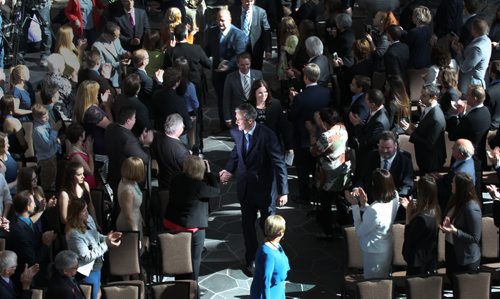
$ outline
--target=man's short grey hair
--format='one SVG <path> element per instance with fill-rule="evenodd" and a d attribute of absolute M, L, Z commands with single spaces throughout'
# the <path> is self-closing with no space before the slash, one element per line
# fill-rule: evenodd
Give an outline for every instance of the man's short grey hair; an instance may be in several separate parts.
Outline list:
<path fill-rule="evenodd" d="M 322 41 L 316 36 L 311 36 L 306 39 L 305 43 L 306 51 L 309 56 L 309 57 L 313 57 L 318 56 L 323 54 L 323 49 L 324 47 Z"/>
<path fill-rule="evenodd" d="M 55 269 L 61 273 L 65 272 L 63 271 L 74 267 L 78 262 L 78 255 L 72 251 L 68 250 L 63 250 L 57 254 L 54 260 L 54 265 Z"/>
<path fill-rule="evenodd" d="M 352 27 L 352 19 L 350 15 L 346 13 L 339 13 L 335 18 L 336 25 L 338 29 L 344 30 Z"/>
<path fill-rule="evenodd" d="M 168 135 L 173 135 L 178 129 L 183 128 L 184 124 L 183 123 L 183 119 L 180 114 L 176 113 L 168 115 L 165 121 L 164 126 L 165 133 Z"/>
<path fill-rule="evenodd" d="M 8 250 L 3 250 L 5 251 L 0 251 L 0 273 L 4 271 L 9 268 L 13 267 L 17 265 L 17 255 L 15 252 Z"/>
<path fill-rule="evenodd" d="M 64 58 L 61 54 L 57 53 L 53 53 L 47 57 L 47 67 L 50 73 L 62 74 L 64 71 L 65 67 L 65 63 Z"/>
<path fill-rule="evenodd" d="M 257 117 L 257 112 L 256 110 L 251 104 L 247 103 L 242 103 L 237 107 L 235 111 L 243 113 L 245 120 L 255 120 Z"/>
<path fill-rule="evenodd" d="M 306 65 L 305 65 L 303 69 L 303 73 L 306 78 L 310 81 L 312 82 L 316 82 L 318 81 L 320 77 L 321 71 L 318 65 L 314 63 L 310 63 Z"/>
<path fill-rule="evenodd" d="M 437 99 L 440 95 L 440 91 L 439 87 L 435 84 L 427 84 L 423 86 L 423 90 L 431 97 L 436 97 Z"/>

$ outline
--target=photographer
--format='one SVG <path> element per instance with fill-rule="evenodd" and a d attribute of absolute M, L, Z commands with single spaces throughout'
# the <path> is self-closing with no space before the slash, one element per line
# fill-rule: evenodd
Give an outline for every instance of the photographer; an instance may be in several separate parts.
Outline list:
<path fill-rule="evenodd" d="M 192 247 L 191 251 L 192 257 L 193 273 L 184 275 L 177 275 L 175 279 L 188 279 L 197 280 L 198 278 L 202 252 L 205 238 L 205 230 L 208 226 L 209 206 L 208 198 L 219 196 L 220 191 L 217 178 L 210 170 L 209 162 L 201 159 L 197 156 L 191 155 L 183 162 L 183 171 L 172 178 L 170 188 L 170 198 L 163 222 L 164 227 L 169 230 L 180 231 L 189 231 L 193 233 L 192 238 Z"/>

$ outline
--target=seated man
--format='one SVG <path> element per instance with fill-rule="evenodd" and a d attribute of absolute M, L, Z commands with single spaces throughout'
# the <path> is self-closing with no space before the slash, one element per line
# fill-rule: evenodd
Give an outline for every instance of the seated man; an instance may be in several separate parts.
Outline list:
<path fill-rule="evenodd" d="M 8 250 L 0 251 L 0 298 L 5 299 L 32 299 L 32 293 L 30 289 L 33 278 L 39 271 L 39 265 L 36 264 L 28 268 L 26 265 L 19 265 L 19 268 L 25 269 L 21 275 L 21 280 L 22 290 L 18 291 L 15 287 L 11 278 L 11 277 L 15 272 L 18 267 L 17 256 L 15 252 Z"/>

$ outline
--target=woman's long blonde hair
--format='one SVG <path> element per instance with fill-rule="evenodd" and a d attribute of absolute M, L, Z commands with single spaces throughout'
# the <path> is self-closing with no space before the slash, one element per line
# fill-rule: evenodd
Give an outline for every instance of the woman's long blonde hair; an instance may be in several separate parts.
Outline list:
<path fill-rule="evenodd" d="M 84 114 L 90 106 L 98 104 L 98 99 L 99 85 L 96 81 L 90 80 L 85 80 L 79 85 L 76 95 L 74 105 L 74 122 L 83 123 Z"/>
<path fill-rule="evenodd" d="M 66 48 L 72 51 L 78 56 L 79 56 L 79 52 L 73 42 L 73 30 L 71 26 L 67 24 L 60 27 L 57 33 L 56 40 L 55 51 L 53 52 L 58 53 L 60 53 L 60 49 L 65 48 Z"/>
<path fill-rule="evenodd" d="M 182 14 L 180 10 L 176 7 L 172 7 L 168 8 L 163 19 L 163 21 L 164 25 L 168 28 L 170 32 L 173 32 L 175 27 L 179 24 L 181 23 Z"/>

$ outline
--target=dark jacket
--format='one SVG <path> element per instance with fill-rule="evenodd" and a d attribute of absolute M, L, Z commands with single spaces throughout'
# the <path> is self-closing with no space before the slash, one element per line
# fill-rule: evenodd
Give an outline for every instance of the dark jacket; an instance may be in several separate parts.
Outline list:
<path fill-rule="evenodd" d="M 54 298 L 77 299 L 85 299 L 84 293 L 74 279 L 66 276 L 61 275 L 57 273 L 52 276 L 48 283 L 47 290 L 45 296 L 47 298 Z"/>
<path fill-rule="evenodd" d="M 402 251 L 403 256 L 409 267 L 414 268 L 420 268 L 423 273 L 412 273 L 409 275 L 424 274 L 428 272 L 433 272 L 437 267 L 437 255 L 438 233 L 438 227 L 434 216 L 424 213 L 420 213 L 413 218 L 405 227 L 403 248 Z"/>

